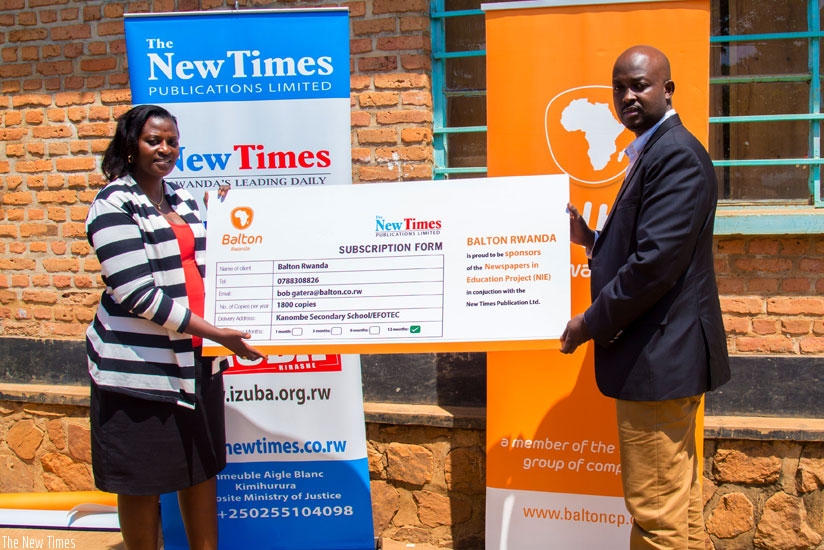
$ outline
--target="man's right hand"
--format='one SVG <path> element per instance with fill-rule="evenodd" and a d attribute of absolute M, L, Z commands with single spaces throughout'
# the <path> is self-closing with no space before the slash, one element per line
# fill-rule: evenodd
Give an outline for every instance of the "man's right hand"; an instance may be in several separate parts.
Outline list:
<path fill-rule="evenodd" d="M 591 339 L 591 335 L 584 319 L 583 313 L 572 318 L 568 323 L 560 339 L 561 346 L 560 351 L 565 354 L 571 354 L 581 345 Z"/>

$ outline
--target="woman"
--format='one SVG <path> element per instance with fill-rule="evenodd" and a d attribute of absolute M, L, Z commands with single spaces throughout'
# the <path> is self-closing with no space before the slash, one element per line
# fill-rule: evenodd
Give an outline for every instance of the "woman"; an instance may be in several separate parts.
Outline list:
<path fill-rule="evenodd" d="M 217 549 L 216 476 L 226 464 L 222 372 L 227 366 L 225 359 L 201 357 L 202 338 L 213 340 L 242 358 L 257 359 L 263 356 L 245 341 L 251 336 L 235 330 L 217 328 L 204 320 L 205 231 L 195 201 L 186 190 L 163 180 L 173 169 L 179 154 L 177 119 L 161 107 L 146 105 L 132 108 L 118 119 L 115 135 L 104 154 L 102 169 L 109 182 L 97 195 L 91 206 L 86 223 L 88 238 L 99 260 L 105 289 L 94 320 L 87 332 L 87 348 L 91 381 L 91 420 L 93 471 L 98 489 L 118 494 L 118 514 L 126 549 L 158 549 L 159 494 L 177 491 L 187 537 L 191 549 Z"/>

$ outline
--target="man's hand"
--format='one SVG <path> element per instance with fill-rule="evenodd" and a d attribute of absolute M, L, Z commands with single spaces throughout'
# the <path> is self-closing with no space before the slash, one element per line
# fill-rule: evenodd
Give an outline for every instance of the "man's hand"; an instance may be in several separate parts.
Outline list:
<path fill-rule="evenodd" d="M 568 323 L 560 339 L 561 345 L 561 352 L 565 354 L 571 354 L 582 344 L 591 339 L 591 336 L 584 320 L 583 314 L 579 314 L 571 319 Z"/>
<path fill-rule="evenodd" d="M 575 206 L 568 202 L 567 209 L 570 220 L 570 238 L 571 242 L 585 247 L 590 250 L 594 244 L 595 238 L 595 234 L 593 230 L 589 228 L 586 222 L 582 217 Z"/>

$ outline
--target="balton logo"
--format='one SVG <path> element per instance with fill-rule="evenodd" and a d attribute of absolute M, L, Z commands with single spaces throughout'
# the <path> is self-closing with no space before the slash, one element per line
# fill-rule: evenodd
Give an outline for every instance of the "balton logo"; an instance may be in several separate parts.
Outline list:
<path fill-rule="evenodd" d="M 628 164 L 623 151 L 635 136 L 622 125 L 612 111 L 612 91 L 610 86 L 585 86 L 567 90 L 556 95 L 547 105 L 545 112 L 545 133 L 548 147 L 553 160 L 559 169 L 570 176 L 572 181 L 590 186 L 604 186 L 612 183 L 622 176 Z"/>
<path fill-rule="evenodd" d="M 254 211 L 251 207 L 241 206 L 231 210 L 230 215 L 230 220 L 233 227 L 242 233 L 234 235 L 224 234 L 221 240 L 221 244 L 226 245 L 231 245 L 231 250 L 236 251 L 250 251 L 249 245 L 260 244 L 264 241 L 262 235 L 250 235 L 243 232 L 251 226 L 254 218 Z"/>
<path fill-rule="evenodd" d="M 244 230 L 250 227 L 254 218 L 254 212 L 251 207 L 241 206 L 235 208 L 231 211 L 230 218 L 232 226 L 238 230 Z"/>

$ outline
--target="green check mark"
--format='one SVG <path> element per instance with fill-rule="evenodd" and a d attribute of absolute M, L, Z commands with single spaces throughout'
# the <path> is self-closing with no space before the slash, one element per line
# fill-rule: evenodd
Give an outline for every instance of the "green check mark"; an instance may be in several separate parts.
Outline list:
<path fill-rule="evenodd" d="M 419 325 L 414 325 L 410 326 L 410 333 L 413 334 L 420 334 L 421 332 L 421 326 Z"/>

